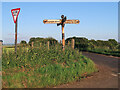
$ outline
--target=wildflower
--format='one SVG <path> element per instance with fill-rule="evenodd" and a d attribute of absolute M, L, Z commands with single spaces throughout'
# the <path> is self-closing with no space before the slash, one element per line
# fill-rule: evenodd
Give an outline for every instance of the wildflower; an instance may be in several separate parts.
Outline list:
<path fill-rule="evenodd" d="M 9 65 L 10 62 L 8 60 L 7 64 Z"/>

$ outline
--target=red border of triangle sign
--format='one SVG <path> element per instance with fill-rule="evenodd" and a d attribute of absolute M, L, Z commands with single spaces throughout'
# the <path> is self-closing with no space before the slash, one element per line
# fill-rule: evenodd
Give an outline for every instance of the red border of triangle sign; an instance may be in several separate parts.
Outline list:
<path fill-rule="evenodd" d="M 15 8 L 17 9 L 12 9 L 11 11 L 13 18 L 14 23 L 16 23 L 16 21 L 20 11 L 20 8 Z"/>

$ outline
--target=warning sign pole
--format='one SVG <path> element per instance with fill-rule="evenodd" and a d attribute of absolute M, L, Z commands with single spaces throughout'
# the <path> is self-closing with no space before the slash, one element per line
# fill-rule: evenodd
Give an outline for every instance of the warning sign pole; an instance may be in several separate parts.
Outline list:
<path fill-rule="evenodd" d="M 16 19 L 15 28 L 15 55 L 17 52 L 17 21 Z"/>
<path fill-rule="evenodd" d="M 17 52 L 17 24 L 18 20 L 17 22 L 19 11 L 20 13 L 20 8 L 15 8 L 17 9 L 12 9 L 11 11 L 13 18 L 13 20 L 15 24 L 15 55 Z"/>

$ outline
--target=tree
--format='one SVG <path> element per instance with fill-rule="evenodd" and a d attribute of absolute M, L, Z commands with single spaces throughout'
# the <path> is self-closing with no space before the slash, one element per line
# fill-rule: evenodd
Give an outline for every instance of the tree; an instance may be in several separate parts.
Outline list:
<path fill-rule="evenodd" d="M 59 42 L 55 39 L 51 37 L 46 38 L 42 38 L 38 37 L 37 38 L 34 37 L 30 38 L 29 43 L 30 47 L 31 45 L 31 43 L 34 42 L 34 46 L 40 46 L 40 42 L 42 44 L 46 44 L 48 40 L 50 43 L 50 45 L 53 45 L 58 43 Z"/>
<path fill-rule="evenodd" d="M 115 39 L 109 39 L 108 41 L 110 42 L 111 46 L 110 48 L 113 50 L 117 49 L 118 43 Z"/>
<path fill-rule="evenodd" d="M 119 44 L 118 43 L 115 39 L 109 39 L 108 41 L 115 46 Z"/>
<path fill-rule="evenodd" d="M 88 39 L 83 37 L 70 37 L 72 38 L 68 38 L 64 41 L 67 43 L 68 43 L 68 40 L 71 44 L 71 40 L 74 39 L 75 41 L 75 48 L 79 48 L 79 50 L 87 50 L 88 45 L 89 47 L 88 43 Z"/>
<path fill-rule="evenodd" d="M 20 42 L 20 45 L 25 46 L 27 45 L 27 42 L 23 40 Z"/>
<path fill-rule="evenodd" d="M 117 46 L 117 48 L 120 52 L 120 42 Z"/>
<path fill-rule="evenodd" d="M 92 47 L 93 47 L 97 46 L 97 42 L 93 39 L 89 40 L 89 43 L 92 43 L 88 45 L 92 45 Z"/>
<path fill-rule="evenodd" d="M 27 42 L 23 40 L 19 43 L 22 44 L 27 44 Z"/>

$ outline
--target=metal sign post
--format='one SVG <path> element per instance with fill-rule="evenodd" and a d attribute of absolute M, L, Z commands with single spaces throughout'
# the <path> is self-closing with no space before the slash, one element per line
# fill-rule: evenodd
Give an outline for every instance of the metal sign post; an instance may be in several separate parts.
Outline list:
<path fill-rule="evenodd" d="M 17 21 L 16 19 L 15 28 L 15 53 L 17 53 Z"/>
<path fill-rule="evenodd" d="M 17 18 L 20 11 L 20 8 L 16 8 L 18 9 L 12 9 L 11 11 L 13 18 L 13 20 L 15 24 L 15 53 L 17 53 Z"/>
<path fill-rule="evenodd" d="M 64 52 L 65 46 L 65 41 L 64 28 L 65 24 L 79 24 L 81 22 L 78 20 L 67 20 L 66 15 L 65 18 L 63 14 L 61 17 L 63 19 L 53 19 L 45 20 L 47 19 L 43 20 L 44 25 L 45 24 L 57 24 L 57 26 L 61 25 L 62 27 L 62 48 Z"/>
<path fill-rule="evenodd" d="M 65 46 L 65 37 L 64 30 L 64 26 L 62 26 L 62 48 L 64 52 Z"/>

